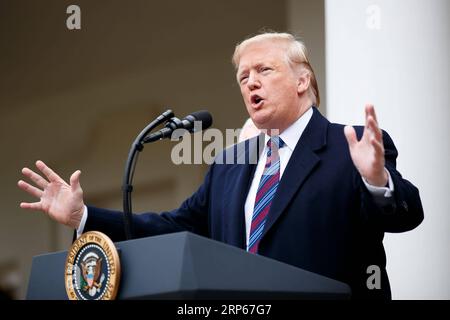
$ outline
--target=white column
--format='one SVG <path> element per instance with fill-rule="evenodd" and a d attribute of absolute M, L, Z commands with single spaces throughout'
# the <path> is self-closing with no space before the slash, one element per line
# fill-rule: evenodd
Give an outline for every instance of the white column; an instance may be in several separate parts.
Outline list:
<path fill-rule="evenodd" d="M 450 299 L 450 293 L 450 199 L 450 84 L 450 35 L 450 2 L 446 0 L 325 0 L 326 38 L 327 114 L 330 121 L 351 124 L 364 124 L 364 104 L 368 102 L 374 103 L 380 124 L 393 138 L 399 152 L 397 167 L 404 177 L 412 182 L 419 188 L 426 218 L 419 227 L 412 231 L 400 234 L 386 234 L 384 243 L 387 251 L 387 266 L 394 298 L 401 299 Z"/>

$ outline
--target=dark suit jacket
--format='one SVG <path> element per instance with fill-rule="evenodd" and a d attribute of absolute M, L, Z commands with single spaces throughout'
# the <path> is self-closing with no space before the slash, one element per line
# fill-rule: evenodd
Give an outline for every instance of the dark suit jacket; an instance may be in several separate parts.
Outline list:
<path fill-rule="evenodd" d="M 259 254 L 347 283 L 351 286 L 354 298 L 390 298 L 390 287 L 385 268 L 386 258 L 382 240 L 385 232 L 402 232 L 410 230 L 419 225 L 424 217 L 418 190 L 396 170 L 397 151 L 389 135 L 383 131 L 386 165 L 393 180 L 395 191 L 394 201 L 382 208 L 376 205 L 352 162 L 344 133 L 344 126 L 330 123 L 315 107 L 313 115 L 298 143 L 284 172 L 270 210 L 259 248 Z M 249 164 L 236 164 L 258 151 L 253 140 L 245 142 L 249 148 L 241 148 L 236 145 L 225 150 L 210 168 L 201 187 L 177 209 L 160 215 L 153 213 L 135 215 L 133 223 L 135 237 L 141 237 L 186 230 L 245 249 L 245 238 L 244 205 L 256 166 Z M 90 207 L 85 230 L 99 230 L 105 232 L 115 241 L 124 240 L 123 222 L 121 213 Z M 379 266 L 382 275 L 381 289 L 368 290 L 366 283 L 372 271 L 368 274 L 367 268 L 372 265 Z M 222 164 L 217 160 L 230 155 L 236 162 L 232 164 Z M 357 133 L 360 138 L 364 128 L 356 126 Z"/>

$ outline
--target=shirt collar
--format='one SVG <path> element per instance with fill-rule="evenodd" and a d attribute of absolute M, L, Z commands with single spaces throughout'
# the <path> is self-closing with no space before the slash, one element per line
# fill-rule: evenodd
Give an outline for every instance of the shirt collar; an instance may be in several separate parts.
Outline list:
<path fill-rule="evenodd" d="M 284 142 L 288 148 L 292 151 L 294 150 L 300 138 L 311 118 L 313 114 L 313 108 L 311 107 L 298 119 L 290 126 L 280 134 L 280 137 Z M 268 141 L 270 139 L 269 135 L 265 134 L 265 145 Z"/>

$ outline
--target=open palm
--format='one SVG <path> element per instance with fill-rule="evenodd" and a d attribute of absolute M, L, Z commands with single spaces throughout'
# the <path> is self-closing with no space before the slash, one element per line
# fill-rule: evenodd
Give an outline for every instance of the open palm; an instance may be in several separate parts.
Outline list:
<path fill-rule="evenodd" d="M 22 168 L 22 173 L 36 184 L 37 187 L 21 180 L 18 182 L 18 186 L 23 190 L 41 201 L 31 203 L 23 202 L 20 205 L 21 208 L 42 211 L 46 213 L 53 219 L 58 222 L 73 228 L 78 228 L 84 210 L 83 193 L 79 180 L 81 172 L 78 170 L 72 174 L 69 185 L 58 175 L 51 169 L 41 161 L 37 161 L 36 166 L 45 176 L 47 179 L 27 168 Z"/>
<path fill-rule="evenodd" d="M 358 142 L 354 128 L 350 126 L 346 126 L 344 130 L 346 138 L 348 143 L 352 161 L 362 177 L 364 177 L 368 183 L 374 186 L 383 187 L 387 184 L 388 178 L 385 168 L 384 147 L 382 137 L 382 132 L 378 125 L 375 112 L 373 105 L 366 105 L 365 111 L 366 115 L 366 123 L 362 138 Z"/>

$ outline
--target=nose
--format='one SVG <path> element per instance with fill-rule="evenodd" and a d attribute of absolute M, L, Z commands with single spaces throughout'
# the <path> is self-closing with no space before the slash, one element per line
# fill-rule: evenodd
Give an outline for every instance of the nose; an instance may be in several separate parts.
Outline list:
<path fill-rule="evenodd" d="M 250 90 L 254 90 L 255 89 L 260 88 L 261 84 L 258 77 L 257 73 L 251 71 L 248 77 L 247 86 Z"/>

